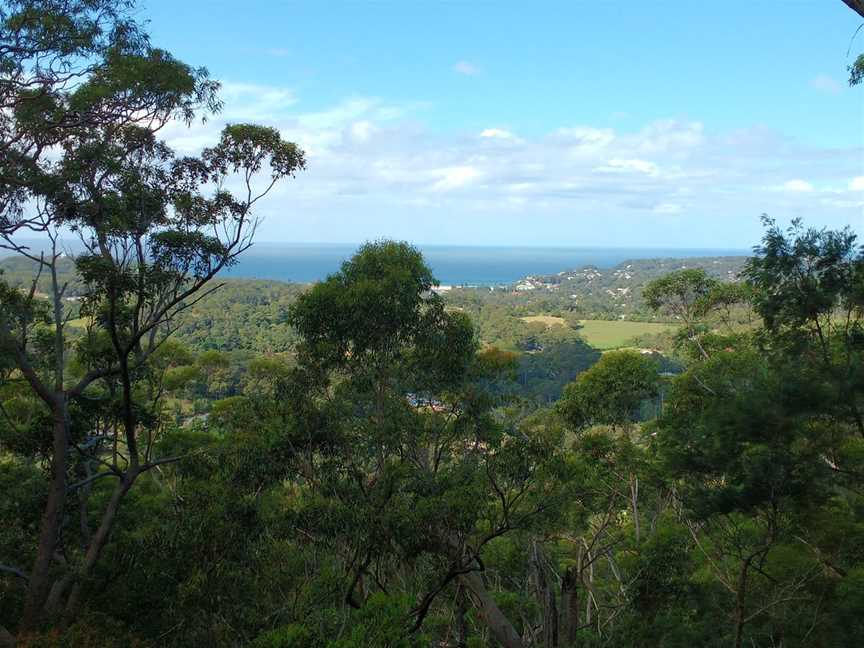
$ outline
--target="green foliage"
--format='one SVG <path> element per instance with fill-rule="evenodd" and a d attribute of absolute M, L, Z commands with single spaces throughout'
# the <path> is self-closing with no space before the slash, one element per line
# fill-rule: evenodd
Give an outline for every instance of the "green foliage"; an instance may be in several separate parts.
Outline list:
<path fill-rule="evenodd" d="M 222 175 L 230 173 L 246 173 L 250 176 L 262 170 L 265 160 L 269 164 L 273 180 L 293 175 L 305 167 L 305 159 L 303 151 L 293 143 L 283 141 L 278 129 L 249 124 L 231 124 L 225 128 L 218 146 L 205 150 L 202 158 Z M 261 154 L 262 150 L 268 152 L 269 160 Z"/>
<path fill-rule="evenodd" d="M 315 645 L 311 632 L 305 626 L 297 624 L 291 624 L 268 632 L 261 635 L 249 644 L 249 648 L 310 648 Z"/>
<path fill-rule="evenodd" d="M 192 306 L 179 321 L 178 338 L 195 350 L 241 351 L 259 354 L 270 353 L 285 353 L 292 349 L 298 338 L 297 333 L 288 323 L 289 308 L 305 287 L 275 282 L 251 280 L 226 280 L 220 288 Z"/>
<path fill-rule="evenodd" d="M 746 275 L 755 290 L 754 306 L 764 320 L 770 345 L 779 352 L 799 356 L 813 386 L 828 390 L 820 394 L 818 405 L 832 404 L 831 411 L 854 424 L 860 435 L 864 437 L 864 417 L 862 413 L 864 388 L 864 250 L 858 246 L 856 235 L 848 228 L 838 231 L 807 229 L 797 220 L 784 234 L 772 220 L 765 218 L 766 235 L 756 257 L 748 264 Z"/>
<path fill-rule="evenodd" d="M 621 426 L 638 420 L 641 402 L 656 397 L 659 386 L 657 365 L 637 351 L 613 351 L 603 355 L 597 363 L 578 377 L 576 381 L 566 387 L 559 408 L 565 419 L 577 430 L 600 424 Z"/>
<path fill-rule="evenodd" d="M 660 423 L 663 433 L 657 437 L 673 474 L 686 474 L 700 478 L 688 480 L 684 487 L 702 489 L 699 501 L 710 509 L 723 511 L 748 509 L 785 496 L 801 498 L 812 491 L 814 480 L 828 469 L 818 459 L 819 439 L 810 437 L 809 430 L 795 421 L 804 402 L 806 385 L 792 383 L 792 374 L 772 367 L 761 354 L 754 351 L 736 353 L 723 353 L 692 369 L 675 383 Z"/>
<path fill-rule="evenodd" d="M 848 67 L 849 77 L 849 85 L 854 86 L 859 85 L 864 79 L 864 54 L 860 54 L 856 59 L 853 64 Z"/>
<path fill-rule="evenodd" d="M 326 642 L 326 648 L 416 648 L 427 645 L 428 639 L 419 634 L 409 638 L 404 631 L 404 620 L 412 602 L 405 597 L 389 597 L 382 593 L 375 593 L 368 599 L 362 609 L 352 613 L 352 628 L 346 638 Z"/>
<path fill-rule="evenodd" d="M 0 490 L 4 495 L 0 500 L 0 515 L 5 522 L 0 528 L 0 564 L 25 565 L 33 558 L 31 542 L 37 531 L 40 517 L 45 498 L 43 485 L 44 477 L 41 471 L 30 463 L 0 453 Z M 0 572 L 0 599 L 5 603 L 0 609 L 0 625 L 12 625 L 20 611 L 20 595 L 24 588 L 25 580 L 19 575 Z"/>
<path fill-rule="evenodd" d="M 836 630 L 838 639 L 851 646 L 859 639 L 864 628 L 860 613 L 864 606 L 864 568 L 858 566 L 849 572 L 843 579 L 836 593 L 837 601 Z"/>
<path fill-rule="evenodd" d="M 93 62 L 68 88 L 48 77 L 42 95 L 0 83 L 0 137 L 13 134 L 0 176 L 0 233 L 22 227 L 22 205 L 38 196 L 52 221 L 79 232 L 88 250 L 75 260 L 31 257 L 5 263 L 0 292 L 0 626 L 16 629 L 47 503 L 46 474 L 61 482 L 63 498 L 46 571 L 67 612 L 64 631 L 36 632 L 18 643 L 30 646 L 395 647 L 495 643 L 489 611 L 529 644 L 602 646 L 857 645 L 864 606 L 864 420 L 864 258 L 852 231 L 810 230 L 797 223 L 784 232 L 766 219 L 766 236 L 738 282 L 739 261 L 702 260 L 697 269 L 667 260 L 628 263 L 608 271 L 590 268 L 532 279 L 527 291 L 454 289 L 442 297 L 420 252 L 404 242 L 367 243 L 333 275 L 313 287 L 234 280 L 199 301 L 209 281 L 249 246 L 253 204 L 306 165 L 303 152 L 271 128 L 234 123 L 198 158 L 178 158 L 141 119 L 157 124 L 219 105 L 207 74 L 151 46 L 122 3 L 16 1 L 0 7 L 0 75 L 26 81 L 42 43 L 68 67 Z M 607 329 L 649 319 L 653 328 L 682 325 L 675 366 L 634 351 L 598 352 L 581 325 L 600 314 Z M 266 178 L 262 192 L 244 198 L 220 189 L 231 176 Z M 17 58 L 2 47 L 14 36 L 27 46 Z M 111 525 L 101 526 L 116 497 L 123 500 Z M 671 334 L 647 339 L 673 353 Z M 49 165 L 34 148 L 58 151 Z M 88 126 L 66 127 L 74 114 Z M 182 345 L 166 337 L 176 325 Z"/>
<path fill-rule="evenodd" d="M 848 228 L 838 231 L 805 229 L 801 221 L 795 221 L 785 234 L 772 220 L 765 218 L 765 224 L 767 229 L 763 244 L 756 249 L 756 255 L 747 265 L 745 276 L 755 289 L 757 310 L 764 319 L 767 327 L 773 331 L 786 327 L 797 328 L 830 316 L 838 309 L 841 313 L 860 311 L 864 306 L 864 254 L 856 245 L 856 235 Z"/>
<path fill-rule="evenodd" d="M 593 365 L 601 356 L 600 352 L 590 347 L 580 340 L 570 342 L 552 343 L 544 347 L 542 352 L 521 354 L 517 369 L 518 394 L 545 404 L 553 402 L 559 398 L 565 386 L 581 373 Z"/>
<path fill-rule="evenodd" d="M 348 362 L 366 362 L 366 357 L 380 352 L 390 357 L 399 352 L 399 343 L 411 344 L 423 336 L 426 327 L 434 324 L 431 320 L 440 316 L 444 309 L 436 296 L 427 294 L 433 284 L 433 279 L 419 252 L 405 243 L 384 242 L 364 245 L 354 257 L 343 265 L 342 270 L 300 297 L 290 311 L 290 319 L 314 354 L 331 366 L 340 366 Z"/>
<path fill-rule="evenodd" d="M 643 297 L 649 308 L 662 311 L 681 320 L 688 325 L 697 317 L 705 312 L 706 302 L 719 283 L 716 279 L 709 277 L 704 269 L 686 269 L 674 272 L 650 283 L 643 292 Z"/>
<path fill-rule="evenodd" d="M 217 86 L 203 68 L 193 68 L 154 46 L 133 16 L 133 3 L 98 0 L 14 0 L 0 6 L 0 138 L 0 233 L 10 250 L 31 262 L 49 281 L 34 280 L 30 285 L 0 283 L 0 400 L 2 455 L 33 463 L 51 474 L 39 530 L 26 539 L 37 553 L 30 557 L 24 596 L 16 596 L 12 606 L 21 609 L 17 630 L 25 633 L 44 624 L 52 628 L 84 628 L 80 645 L 91 645 L 87 627 L 80 625 L 79 610 L 119 520 L 140 531 L 141 522 L 124 516 L 121 505 L 135 485 L 181 457 L 159 456 L 160 438 L 170 424 L 169 409 L 197 387 L 213 398 L 229 395 L 231 362 L 214 351 L 202 358 L 195 372 L 189 353 L 168 342 L 178 316 L 208 291 L 207 284 L 249 247 L 256 220 L 253 208 L 279 181 L 305 168 L 304 153 L 272 128 L 241 124 L 226 126 L 219 142 L 196 158 L 179 157 L 159 138 L 159 130 L 177 117 L 189 123 L 198 113 L 218 111 Z M 10 236 L 22 228 L 47 234 L 48 252 L 36 253 Z M 72 266 L 64 260 L 62 236 L 71 233 L 84 247 Z M 72 309 L 63 275 L 74 271 L 76 299 Z M 235 175 L 243 180 L 244 191 L 236 196 L 224 189 Z M 146 511 L 160 508 L 144 487 L 141 500 Z M 255 181 L 269 173 L 263 188 Z M 32 415 L 22 405 L 30 399 Z"/>

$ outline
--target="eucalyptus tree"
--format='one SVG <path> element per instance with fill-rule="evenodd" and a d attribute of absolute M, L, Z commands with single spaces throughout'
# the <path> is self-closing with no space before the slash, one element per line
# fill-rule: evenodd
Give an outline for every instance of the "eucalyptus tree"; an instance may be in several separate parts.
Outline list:
<path fill-rule="evenodd" d="M 216 109 L 219 105 L 216 83 L 208 78 L 206 70 L 181 65 L 164 51 L 150 46 L 147 33 L 133 18 L 134 0 L 4 0 L 0 5 L 0 232 L 10 233 L 19 229 L 40 230 L 45 226 L 30 203 L 42 194 L 42 184 L 50 181 L 52 162 L 66 137 L 84 129 L 96 128 L 117 129 L 136 123 L 156 131 L 176 116 L 190 121 L 198 108 Z"/>
<path fill-rule="evenodd" d="M 812 633 L 838 633 L 834 611 L 842 597 L 856 590 L 860 553 L 847 551 L 839 531 L 855 539 L 861 532 L 860 506 L 861 464 L 862 333 L 864 258 L 851 230 L 807 229 L 797 220 L 784 232 L 766 217 L 766 232 L 744 272 L 748 297 L 764 325 L 728 340 L 723 348 L 691 366 L 675 381 L 652 443 L 663 479 L 672 490 L 680 518 L 690 534 L 695 552 L 717 584 L 719 612 L 731 619 L 727 635 L 735 647 L 757 640 L 804 642 Z"/>
<path fill-rule="evenodd" d="M 682 323 L 681 333 L 685 336 L 684 339 L 694 344 L 703 358 L 707 358 L 708 354 L 701 344 L 700 336 L 705 330 L 701 320 L 705 313 L 709 295 L 717 288 L 719 282 L 711 277 L 701 268 L 678 270 L 651 282 L 644 288 L 643 297 L 647 306 L 652 309 L 674 318 Z"/>
<path fill-rule="evenodd" d="M 585 456 L 596 474 L 594 481 L 597 501 L 602 502 L 583 524 L 576 549 L 577 557 L 565 572 L 561 584 L 564 615 L 563 632 L 567 639 L 575 643 L 580 612 L 576 604 L 581 588 L 587 593 L 585 616 L 587 626 L 600 626 L 600 606 L 596 603 L 599 596 L 595 588 L 594 575 L 600 569 L 594 564 L 603 554 L 602 547 L 614 535 L 613 510 L 628 508 L 637 552 L 642 539 L 640 505 L 640 496 L 644 501 L 646 488 L 639 472 L 645 472 L 644 446 L 634 433 L 635 424 L 642 419 L 641 410 L 643 404 L 656 398 L 660 388 L 657 364 L 636 351 L 624 350 L 605 353 L 599 361 L 566 387 L 556 409 L 566 423 L 577 435 L 574 451 Z M 607 557 L 621 596 L 630 596 L 611 553 Z M 599 426 L 608 426 L 608 431 L 590 431 Z M 597 615 L 592 617 L 592 600 L 596 609 Z"/>
<path fill-rule="evenodd" d="M 817 404 L 823 407 L 830 403 L 832 411 L 854 426 L 860 436 L 864 439 L 864 249 L 858 243 L 856 234 L 849 228 L 834 230 L 807 228 L 797 219 L 785 232 L 772 220 L 765 217 L 766 233 L 745 271 L 746 280 L 754 289 L 754 307 L 765 323 L 765 347 L 780 354 L 794 354 L 801 366 L 812 369 L 813 386 L 826 385 L 833 396 Z"/>
<path fill-rule="evenodd" d="M 304 167 L 303 152 L 270 128 L 235 123 L 225 128 L 218 143 L 197 157 L 178 157 L 157 135 L 170 120 L 191 120 L 198 111 L 218 109 L 217 86 L 203 69 L 194 69 L 151 45 L 140 27 L 126 16 L 131 3 L 75 0 L 68 2 L 12 2 L 3 7 L 0 70 L 2 77 L 2 175 L 3 246 L 29 259 L 51 279 L 48 299 L 37 293 L 3 287 L 0 305 L 0 346 L 16 367 L 10 378 L 25 381 L 52 421 L 49 447 L 45 448 L 51 479 L 31 569 L 13 567 L 27 585 L 18 631 L 25 632 L 44 621 L 67 623 L 76 615 L 82 584 L 101 555 L 125 495 L 140 475 L 173 458 L 153 456 L 156 425 L 139 385 L 146 380 L 149 358 L 175 328 L 177 316 L 213 289 L 212 279 L 249 247 L 258 221 L 252 209 L 278 182 Z M 75 259 L 76 270 L 88 289 L 79 309 L 87 324 L 85 335 L 72 345 L 67 326 L 69 302 L 57 268 L 62 255 L 60 235 L 75 233 L 85 251 Z M 62 543 L 67 497 L 106 479 L 115 485 L 100 512 L 82 517 L 82 543 L 77 552 Z M 44 230 L 51 245 L 47 254 L 34 252 L 13 235 L 22 228 Z M 91 408 L 97 403 L 110 424 L 97 430 L 76 417 L 75 410 Z M 97 463 L 99 470 L 72 481 L 73 457 Z"/>
<path fill-rule="evenodd" d="M 408 583 L 407 591 L 415 596 L 416 604 L 406 612 L 406 628 L 416 633 L 446 591 L 461 590 L 470 600 L 492 636 L 507 648 L 523 645 L 515 623 L 500 610 L 483 579 L 483 551 L 498 538 L 550 520 L 561 497 L 567 473 L 555 446 L 541 438 L 533 438 L 496 419 L 491 410 L 492 398 L 481 386 L 483 377 L 502 370 L 498 358 L 478 353 L 472 327 L 463 313 L 450 311 L 433 291 L 434 279 L 419 252 L 404 243 L 384 242 L 365 245 L 341 270 L 300 297 L 289 315 L 303 340 L 299 346 L 295 411 L 307 413 L 291 440 L 297 451 L 297 476 L 315 497 L 299 502 L 294 514 L 304 532 L 342 554 L 346 569 L 345 603 L 362 608 L 372 592 Z"/>
<path fill-rule="evenodd" d="M 813 624 L 825 622 L 818 612 L 820 596 L 831 597 L 836 585 L 822 560 L 839 565 L 828 542 L 820 547 L 822 533 L 813 523 L 816 518 L 833 527 L 834 505 L 825 506 L 832 499 L 831 470 L 821 456 L 831 449 L 829 439 L 817 432 L 825 423 L 806 414 L 813 397 L 807 380 L 795 374 L 790 363 L 779 363 L 754 345 L 740 346 L 693 366 L 675 382 L 664 412 L 657 425 L 654 446 L 660 460 L 665 481 L 673 491 L 679 517 L 691 537 L 695 553 L 719 588 L 717 599 L 720 610 L 731 619 L 726 634 L 736 647 L 762 636 L 801 639 L 810 624 L 793 622 L 803 614 L 812 614 Z"/>
<path fill-rule="evenodd" d="M 599 361 L 566 387 L 558 409 L 574 429 L 583 430 L 595 425 L 608 425 L 614 428 L 624 428 L 640 419 L 640 407 L 644 402 L 655 398 L 659 389 L 658 366 L 637 351 L 623 350 L 605 353 Z"/>

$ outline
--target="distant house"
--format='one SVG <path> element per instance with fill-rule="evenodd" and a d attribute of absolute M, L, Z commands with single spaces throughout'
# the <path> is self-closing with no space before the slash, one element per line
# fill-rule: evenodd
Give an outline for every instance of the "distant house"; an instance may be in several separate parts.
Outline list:
<path fill-rule="evenodd" d="M 437 399 L 425 397 L 413 393 L 409 393 L 405 395 L 406 400 L 410 406 L 419 409 L 428 409 L 434 412 L 442 412 L 447 410 L 447 406 Z"/>

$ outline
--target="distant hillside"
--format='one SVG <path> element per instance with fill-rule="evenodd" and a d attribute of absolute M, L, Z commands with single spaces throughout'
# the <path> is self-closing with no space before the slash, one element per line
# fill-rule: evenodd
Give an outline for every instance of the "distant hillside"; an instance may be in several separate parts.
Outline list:
<path fill-rule="evenodd" d="M 612 320 L 657 321 L 657 316 L 645 308 L 641 298 L 642 289 L 650 281 L 677 269 L 701 267 L 714 277 L 730 281 L 737 280 L 746 257 L 713 257 L 707 258 L 632 260 L 604 270 L 589 266 L 548 275 L 530 275 L 506 289 L 472 288 L 454 288 L 442 293 L 452 307 L 463 309 L 471 315 L 484 342 L 508 348 L 525 350 L 553 342 L 570 342 L 578 337 L 574 328 L 579 320 Z M 228 279 L 220 289 L 191 308 L 184 316 L 177 335 L 180 340 L 198 350 L 217 349 L 225 351 L 284 352 L 291 348 L 296 336 L 285 320 L 288 307 L 307 286 L 272 280 Z M 0 259 L 0 277 L 12 285 L 24 288 L 30 286 L 37 264 L 22 258 Z M 73 298 L 85 289 L 77 282 L 71 259 L 62 259 L 60 280 L 71 284 L 66 296 Z M 518 319 L 543 314 L 567 317 L 568 326 L 546 331 L 544 325 Z M 38 289 L 44 294 L 49 288 L 48 277 L 43 274 Z M 70 300 L 70 309 L 74 311 L 78 305 Z"/>
<path fill-rule="evenodd" d="M 193 306 L 183 317 L 177 335 L 182 342 L 197 350 L 246 351 L 260 353 L 275 353 L 289 351 L 297 339 L 296 333 L 287 323 L 287 308 L 308 285 L 266 280 L 243 280 L 232 279 L 225 280 L 221 288 Z"/>
<path fill-rule="evenodd" d="M 676 259 L 650 259 L 625 261 L 609 269 L 601 269 L 595 266 L 586 266 L 576 269 L 562 271 L 552 275 L 529 275 L 511 285 L 505 290 L 473 289 L 480 299 L 519 307 L 527 314 L 561 311 L 574 312 L 585 318 L 610 319 L 625 318 L 655 320 L 657 316 L 646 309 L 642 300 L 642 291 L 649 282 L 676 270 L 690 268 L 702 268 L 711 276 L 724 281 L 737 282 L 748 258 L 745 256 Z M 448 299 L 459 305 L 472 289 L 453 289 L 447 293 Z"/>
<path fill-rule="evenodd" d="M 607 270 L 602 270 L 593 265 L 571 270 L 565 270 L 553 275 L 535 275 L 527 276 L 515 284 L 516 289 L 543 289 L 554 290 L 575 288 L 585 290 L 590 294 L 594 290 L 625 288 L 633 289 L 676 270 L 691 268 L 703 268 L 710 276 L 726 281 L 737 281 L 747 258 L 742 256 L 734 257 L 714 257 L 679 259 L 661 259 L 627 260 Z"/>
<path fill-rule="evenodd" d="M 15 256 L 0 259 L 0 278 L 12 287 L 29 288 L 38 272 L 39 263 L 23 257 Z M 68 257 L 62 257 L 58 263 L 58 277 L 61 282 L 70 284 L 66 292 L 67 298 L 82 294 L 83 287 L 77 279 L 73 260 Z M 40 276 L 37 286 L 37 290 L 42 293 L 47 293 L 50 288 L 50 276 L 44 271 Z"/>
<path fill-rule="evenodd" d="M 221 288 L 193 306 L 183 314 L 177 334 L 179 340 L 197 350 L 245 351 L 262 353 L 288 351 L 296 337 L 286 321 L 287 308 L 307 286 L 277 281 L 248 279 L 223 279 Z M 0 260 L 0 279 L 14 287 L 28 290 L 37 272 L 37 264 L 25 258 L 13 257 Z M 60 282 L 69 284 L 66 294 L 68 312 L 76 316 L 79 304 L 75 298 L 85 293 L 85 286 L 78 280 L 72 259 L 63 258 L 58 265 Z M 38 294 L 47 294 L 50 289 L 50 277 L 43 272 L 37 283 Z"/>

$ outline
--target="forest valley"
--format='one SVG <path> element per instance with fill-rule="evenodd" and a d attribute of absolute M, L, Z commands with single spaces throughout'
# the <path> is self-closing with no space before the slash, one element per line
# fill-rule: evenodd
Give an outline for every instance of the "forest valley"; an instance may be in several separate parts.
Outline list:
<path fill-rule="evenodd" d="M 35 270 L 22 282 L 0 277 L 0 647 L 250 646 L 254 648 L 704 646 L 856 646 L 864 632 L 864 253 L 852 231 L 780 226 L 765 216 L 764 237 L 733 281 L 722 281 L 699 267 L 658 274 L 639 289 L 644 316 L 675 326 L 650 342 L 662 355 L 626 348 L 599 352 L 579 337 L 578 314 L 533 307 L 490 318 L 471 293 L 442 297 L 420 252 L 406 243 L 384 240 L 366 244 L 328 279 L 292 294 L 273 312 L 289 338 L 234 336 L 227 350 L 195 328 L 195 308 L 227 308 L 218 277 L 253 243 L 259 200 L 306 168 L 305 153 L 274 129 L 235 123 L 197 157 L 179 157 L 157 137 L 163 125 L 219 110 L 218 83 L 150 43 L 130 4 L 108 0 L 19 0 L 0 4 L 0 241 Z M 527 392 L 526 364 L 558 343 L 579 350 L 578 361 L 562 352 L 554 389 Z M 47 237 L 49 252 L 35 252 L 19 240 L 27 232 Z M 62 256 L 63 237 L 74 237 L 85 249 L 73 259 Z M 537 315 L 565 320 L 566 326 L 546 326 Z"/>

